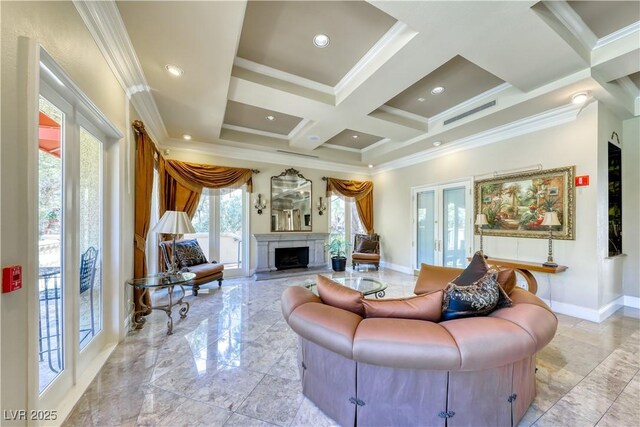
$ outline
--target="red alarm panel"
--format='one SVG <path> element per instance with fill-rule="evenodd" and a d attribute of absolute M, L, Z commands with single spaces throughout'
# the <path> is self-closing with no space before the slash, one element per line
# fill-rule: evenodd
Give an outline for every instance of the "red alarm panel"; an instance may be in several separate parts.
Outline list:
<path fill-rule="evenodd" d="M 11 266 L 5 267 L 3 269 L 2 292 L 5 293 L 12 292 L 22 288 L 22 266 L 18 265 Z"/>

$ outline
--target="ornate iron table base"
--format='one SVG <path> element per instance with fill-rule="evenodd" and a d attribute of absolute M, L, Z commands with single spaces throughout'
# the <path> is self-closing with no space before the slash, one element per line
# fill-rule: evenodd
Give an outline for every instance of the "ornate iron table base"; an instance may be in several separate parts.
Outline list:
<path fill-rule="evenodd" d="M 190 306 L 189 302 L 183 301 L 185 294 L 185 290 L 183 284 L 178 284 L 176 285 L 168 285 L 166 286 L 168 293 L 168 304 L 156 306 L 147 306 L 144 302 L 144 296 L 150 290 L 146 289 L 140 294 L 139 303 L 141 309 L 135 312 L 133 318 L 133 322 L 136 329 L 140 329 L 146 321 L 146 319 L 143 314 L 149 310 L 162 310 L 168 315 L 167 328 L 167 335 L 171 335 L 173 332 L 173 327 L 172 308 L 178 305 L 180 306 L 179 313 L 182 319 L 186 318 Z M 177 286 L 181 289 L 181 293 L 180 297 L 177 301 L 173 301 L 174 288 Z"/>

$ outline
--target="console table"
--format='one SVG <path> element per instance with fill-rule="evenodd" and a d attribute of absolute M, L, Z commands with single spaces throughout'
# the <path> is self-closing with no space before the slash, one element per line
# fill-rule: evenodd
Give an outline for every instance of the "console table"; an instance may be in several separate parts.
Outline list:
<path fill-rule="evenodd" d="M 551 267 L 545 266 L 540 263 L 494 258 L 487 258 L 486 260 L 488 264 L 498 267 L 506 267 L 511 268 L 518 273 L 520 273 L 525 279 L 527 283 L 527 288 L 531 293 L 536 294 L 538 286 L 537 281 L 531 271 L 535 271 L 540 272 L 554 274 L 563 272 L 567 270 L 568 266 L 559 265 L 556 267 Z"/>

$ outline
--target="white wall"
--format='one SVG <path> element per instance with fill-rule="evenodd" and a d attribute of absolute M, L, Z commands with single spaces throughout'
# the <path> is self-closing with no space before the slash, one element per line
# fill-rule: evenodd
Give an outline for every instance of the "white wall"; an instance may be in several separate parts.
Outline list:
<path fill-rule="evenodd" d="M 426 185 L 457 180 L 473 176 L 482 176 L 497 171 L 524 167 L 539 163 L 546 169 L 550 168 L 575 165 L 577 175 L 591 175 L 591 185 L 579 188 L 576 192 L 575 240 L 554 240 L 554 257 L 557 263 L 570 267 L 566 272 L 553 275 L 535 273 L 539 285 L 538 296 L 551 300 L 556 309 L 567 309 L 566 305 L 583 307 L 592 312 L 599 309 L 598 266 L 601 259 L 597 250 L 598 165 L 597 161 L 598 139 L 598 107 L 595 103 L 586 107 L 574 121 L 482 147 L 456 153 L 408 167 L 374 175 L 375 228 L 381 236 L 383 261 L 410 268 L 412 255 L 411 238 L 413 230 L 410 222 L 411 212 L 410 190 L 412 186 Z M 547 240 L 499 237 L 484 237 L 484 251 L 494 257 L 539 262 L 545 262 L 547 252 Z M 476 236 L 475 247 L 479 247 L 479 240 Z"/>
<path fill-rule="evenodd" d="M 640 117 L 623 121 L 622 150 L 623 196 L 623 252 L 628 256 L 624 259 L 623 276 L 623 283 L 624 295 L 640 299 Z"/>
<path fill-rule="evenodd" d="M 324 211 L 323 215 L 318 215 L 317 205 L 319 197 L 325 198 L 326 184 L 322 177 L 327 176 L 341 179 L 370 180 L 371 177 L 361 175 L 333 172 L 293 165 L 289 166 L 225 158 L 197 151 L 172 149 L 166 157 L 170 159 L 224 166 L 258 169 L 260 173 L 253 176 L 253 192 L 251 196 L 250 235 L 271 232 L 270 213 L 271 206 L 270 193 L 270 185 L 271 177 L 278 175 L 288 168 L 294 167 L 306 178 L 312 181 L 312 232 L 328 232 L 329 226 L 329 220 L 328 211 Z M 259 192 L 263 198 L 267 198 L 268 204 L 262 215 L 258 215 L 256 209 L 253 208 L 253 201 Z M 250 237 L 250 269 L 254 270 L 256 266 L 256 252 L 257 248 L 255 239 Z"/>
<path fill-rule="evenodd" d="M 28 76 L 24 61 L 25 53 L 22 49 L 26 36 L 39 42 L 99 108 L 124 134 L 126 127 L 126 98 L 123 90 L 118 83 L 71 2 L 12 2 L 2 1 L 0 5 L 2 17 L 2 56 L 1 73 L 2 85 L 1 150 L 2 172 L 1 189 L 2 193 L 1 254 L 0 265 L 18 264 L 31 267 L 36 260 L 28 259 L 28 244 L 25 237 L 31 207 L 27 205 L 26 197 L 31 179 L 27 167 L 27 140 L 26 133 L 29 123 L 26 117 L 26 80 Z M 1 385 L 2 393 L 1 410 L 27 409 L 28 357 L 27 353 L 29 333 L 33 339 L 34 330 L 28 330 L 27 305 L 27 293 L 24 287 L 19 291 L 2 296 L 2 327 L 1 332 L 2 350 Z M 36 279 L 31 273 L 24 276 L 24 286 L 32 286 Z"/>

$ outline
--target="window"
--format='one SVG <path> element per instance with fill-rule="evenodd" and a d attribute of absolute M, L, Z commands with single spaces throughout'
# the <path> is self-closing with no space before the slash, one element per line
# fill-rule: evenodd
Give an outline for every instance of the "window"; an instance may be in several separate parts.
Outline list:
<path fill-rule="evenodd" d="M 356 234 L 367 234 L 363 226 L 357 211 L 357 207 L 355 203 L 352 199 L 346 199 L 340 196 L 332 195 L 330 202 L 330 225 L 329 229 L 330 237 L 330 241 L 334 239 L 344 240 L 352 245 Z M 349 247 L 349 252 L 354 248 Z"/>

